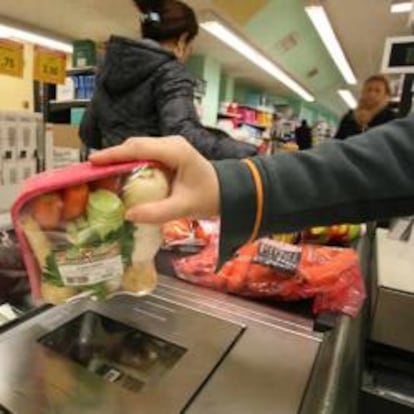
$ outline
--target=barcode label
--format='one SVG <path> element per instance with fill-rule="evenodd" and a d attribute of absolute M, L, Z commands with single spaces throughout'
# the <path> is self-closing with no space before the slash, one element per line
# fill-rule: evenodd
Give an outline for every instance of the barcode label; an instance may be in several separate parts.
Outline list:
<path fill-rule="evenodd" d="M 271 267 L 282 274 L 289 276 L 293 276 L 297 270 L 301 257 L 301 247 L 290 245 L 267 239 L 264 239 L 259 242 L 258 252 L 253 262 Z"/>
<path fill-rule="evenodd" d="M 66 286 L 80 286 L 91 285 L 114 279 L 119 279 L 123 276 L 124 269 L 121 255 L 116 255 L 116 256 L 94 261 L 93 260 L 89 263 L 65 264 L 59 264 L 59 270 L 63 281 Z"/>
<path fill-rule="evenodd" d="M 86 284 L 90 281 L 89 280 L 87 277 L 83 277 L 81 276 L 79 277 L 69 277 L 67 278 L 67 282 L 71 284 L 71 285 Z"/>

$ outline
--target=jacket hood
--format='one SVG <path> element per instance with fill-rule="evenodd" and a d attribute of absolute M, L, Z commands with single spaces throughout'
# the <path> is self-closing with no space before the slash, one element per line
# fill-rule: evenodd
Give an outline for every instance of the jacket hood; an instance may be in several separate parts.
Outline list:
<path fill-rule="evenodd" d="M 103 84 L 108 91 L 118 93 L 131 89 L 141 83 L 160 67 L 169 61 L 176 59 L 174 54 L 162 48 L 157 42 L 147 39 L 136 41 L 116 36 L 112 36 L 109 41 L 105 60 L 99 76 L 98 82 Z"/>

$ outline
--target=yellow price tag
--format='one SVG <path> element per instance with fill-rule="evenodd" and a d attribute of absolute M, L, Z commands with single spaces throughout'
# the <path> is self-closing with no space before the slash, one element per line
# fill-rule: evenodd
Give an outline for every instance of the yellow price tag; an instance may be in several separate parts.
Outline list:
<path fill-rule="evenodd" d="M 65 53 L 55 51 L 39 47 L 35 47 L 34 56 L 34 79 L 41 82 L 52 84 L 64 84 L 66 76 L 66 59 L 67 57 Z"/>
<path fill-rule="evenodd" d="M 24 60 L 23 56 L 24 48 L 23 44 L 5 39 L 0 39 L 0 74 L 23 78 L 23 72 Z"/>

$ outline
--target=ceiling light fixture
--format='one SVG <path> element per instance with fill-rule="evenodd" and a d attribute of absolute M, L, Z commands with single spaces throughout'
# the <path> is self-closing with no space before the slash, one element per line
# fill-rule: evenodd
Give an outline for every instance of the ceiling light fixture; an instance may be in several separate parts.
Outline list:
<path fill-rule="evenodd" d="M 412 1 L 404 1 L 402 2 L 397 2 L 392 4 L 391 7 L 391 13 L 408 13 L 412 11 L 413 5 Z"/>
<path fill-rule="evenodd" d="M 311 5 L 305 7 L 305 10 L 326 47 L 339 70 L 347 83 L 353 85 L 357 83 L 355 75 L 346 57 L 342 48 L 332 27 L 328 17 L 322 5 Z"/>
<path fill-rule="evenodd" d="M 357 102 L 353 94 L 349 90 L 345 89 L 340 89 L 342 90 L 338 90 L 338 93 L 343 100 L 350 109 L 355 109 L 357 106 Z"/>
<path fill-rule="evenodd" d="M 257 66 L 282 83 L 291 90 L 308 102 L 312 102 L 315 100 L 313 95 L 309 92 L 280 68 L 272 61 L 252 46 L 245 41 L 235 33 L 217 20 L 210 20 L 200 24 L 202 28 L 245 57 Z"/>
<path fill-rule="evenodd" d="M 42 35 L 29 31 L 20 29 L 0 23 L 0 37 L 6 38 L 10 38 L 31 43 L 52 49 L 61 51 L 67 53 L 73 53 L 73 45 L 69 43 L 58 40 Z"/>

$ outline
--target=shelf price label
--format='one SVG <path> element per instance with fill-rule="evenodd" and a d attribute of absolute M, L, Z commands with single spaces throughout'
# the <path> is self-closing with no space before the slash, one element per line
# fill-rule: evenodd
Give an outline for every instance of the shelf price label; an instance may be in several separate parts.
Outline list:
<path fill-rule="evenodd" d="M 52 84 L 64 84 L 66 76 L 66 61 L 67 57 L 65 53 L 52 50 L 36 46 L 34 50 L 34 79 L 41 82 Z"/>
<path fill-rule="evenodd" d="M 23 44 L 5 39 L 0 39 L 0 74 L 2 74 L 22 78 L 23 76 L 24 58 L 23 56 L 24 50 L 24 46 Z"/>

